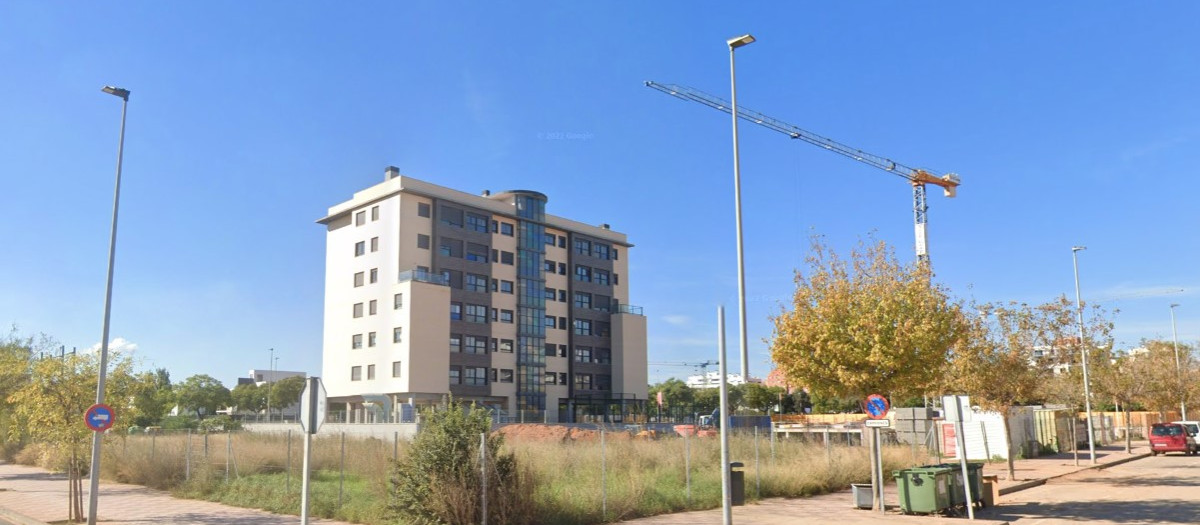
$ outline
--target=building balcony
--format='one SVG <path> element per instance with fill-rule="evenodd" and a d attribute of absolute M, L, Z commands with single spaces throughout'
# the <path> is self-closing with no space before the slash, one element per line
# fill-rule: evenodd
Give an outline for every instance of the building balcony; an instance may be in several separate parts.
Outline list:
<path fill-rule="evenodd" d="M 409 271 L 401 272 L 398 277 L 398 282 L 401 283 L 412 281 L 424 282 L 438 285 L 447 286 L 449 285 L 448 279 L 444 275 L 422 270 L 411 270 Z"/>
<path fill-rule="evenodd" d="M 629 314 L 641 316 L 644 316 L 643 307 L 625 304 L 616 304 L 613 313 L 618 314 Z"/>

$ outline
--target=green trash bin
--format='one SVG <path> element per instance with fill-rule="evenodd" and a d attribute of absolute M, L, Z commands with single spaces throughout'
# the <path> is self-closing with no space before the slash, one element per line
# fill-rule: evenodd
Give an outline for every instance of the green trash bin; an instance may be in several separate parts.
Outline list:
<path fill-rule="evenodd" d="M 958 463 L 945 463 L 935 466 L 952 469 L 951 484 L 951 506 L 958 506 L 966 504 L 964 497 L 962 468 Z M 971 500 L 974 505 L 981 506 L 982 502 L 982 475 L 983 463 L 978 463 L 968 462 L 967 467 L 968 479 L 971 490 Z"/>
<path fill-rule="evenodd" d="M 940 512 L 952 506 L 950 490 L 952 482 L 952 471 L 948 468 L 935 465 L 893 471 L 893 476 L 897 482 L 899 502 L 903 513 L 921 513 L 928 514 Z"/>

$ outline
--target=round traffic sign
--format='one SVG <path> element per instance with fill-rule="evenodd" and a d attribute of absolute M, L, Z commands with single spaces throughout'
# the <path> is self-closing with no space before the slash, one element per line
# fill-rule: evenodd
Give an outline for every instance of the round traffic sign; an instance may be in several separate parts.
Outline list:
<path fill-rule="evenodd" d="M 115 413 L 111 407 L 105 404 L 94 404 L 85 412 L 85 424 L 92 430 L 98 432 L 102 432 L 107 430 L 112 427 L 115 421 Z"/>
<path fill-rule="evenodd" d="M 878 394 L 870 394 L 867 398 L 864 406 L 869 418 L 872 419 L 881 419 L 887 416 L 890 405 L 886 398 Z"/>

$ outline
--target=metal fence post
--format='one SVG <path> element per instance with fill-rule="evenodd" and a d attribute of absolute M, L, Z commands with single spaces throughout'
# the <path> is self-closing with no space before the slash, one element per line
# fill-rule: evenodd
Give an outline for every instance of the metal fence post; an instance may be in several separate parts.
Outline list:
<path fill-rule="evenodd" d="M 152 463 L 155 460 L 156 452 L 156 438 L 157 432 L 151 434 L 151 452 L 150 459 Z"/>
<path fill-rule="evenodd" d="M 689 509 L 691 504 L 691 489 L 690 466 L 690 432 L 684 433 L 685 449 L 685 474 L 686 496 Z"/>
<path fill-rule="evenodd" d="M 487 525 L 487 518 L 488 514 L 487 507 L 487 496 L 488 482 L 487 473 L 487 451 L 486 432 L 480 434 L 480 462 L 481 484 L 481 525 Z"/>
<path fill-rule="evenodd" d="M 286 436 L 287 442 L 287 461 L 285 479 L 285 492 L 290 493 L 290 472 L 291 468 L 292 446 L 291 437 L 292 429 L 288 429 Z"/>
<path fill-rule="evenodd" d="M 600 428 L 601 455 L 602 493 L 602 520 L 607 520 L 607 494 L 606 471 L 606 449 L 604 428 Z"/>
<path fill-rule="evenodd" d="M 759 459 L 759 427 L 754 427 L 754 440 L 755 462 L 756 486 L 756 499 L 761 499 L 761 467 Z"/>
<path fill-rule="evenodd" d="M 229 479 L 229 475 L 231 468 L 230 461 L 231 463 L 232 449 L 232 432 L 226 432 L 227 436 L 227 442 L 225 458 L 226 467 L 225 470 L 225 482 L 228 483 Z"/>
<path fill-rule="evenodd" d="M 341 454 L 339 471 L 340 470 L 339 486 L 338 501 L 338 508 L 341 509 L 343 502 L 343 497 L 345 473 L 345 433 L 344 430 L 341 434 Z"/>
<path fill-rule="evenodd" d="M 191 429 L 187 429 L 187 439 L 185 447 L 185 480 L 190 480 L 190 476 L 191 464 L 190 460 L 191 452 Z"/>
<path fill-rule="evenodd" d="M 398 431 L 395 431 L 393 438 L 393 460 L 398 462 Z"/>

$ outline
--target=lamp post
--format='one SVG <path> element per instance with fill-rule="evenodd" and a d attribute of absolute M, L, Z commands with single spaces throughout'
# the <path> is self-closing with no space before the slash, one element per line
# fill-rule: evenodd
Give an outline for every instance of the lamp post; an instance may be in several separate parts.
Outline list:
<path fill-rule="evenodd" d="M 112 290 L 117 231 L 121 176 L 122 172 L 123 148 L 127 107 L 130 91 L 125 89 L 111 86 L 103 86 L 102 92 L 119 97 L 123 100 L 118 149 L 108 263 L 98 379 L 96 397 L 96 404 L 104 404 L 108 351 Z M 103 432 L 93 432 L 91 464 L 89 474 L 89 499 L 87 519 L 88 525 L 95 525 L 97 517 L 101 448 L 103 437 Z"/>
<path fill-rule="evenodd" d="M 1175 315 L 1175 308 L 1180 305 L 1176 303 L 1172 303 L 1170 306 L 1172 329 L 1172 333 L 1177 373 L 1177 380 L 1181 373 L 1181 366 L 1177 338 Z M 1180 407 L 1181 409 L 1181 420 L 1187 420 L 1186 405 L 1185 399 L 1181 397 Z"/>
<path fill-rule="evenodd" d="M 744 382 L 749 380 L 746 311 L 744 258 L 740 182 L 740 172 L 737 101 L 736 94 L 735 53 L 736 49 L 754 42 L 755 38 L 751 34 L 747 34 L 727 40 L 730 57 L 732 134 L 733 150 L 736 227 L 739 316 L 741 371 Z M 723 376 L 721 380 L 723 384 L 728 378 Z"/>
<path fill-rule="evenodd" d="M 1087 248 L 1084 246 L 1073 246 L 1072 250 L 1077 304 L 1079 339 L 1081 350 L 1085 400 L 1086 426 L 1091 463 L 1096 464 L 1095 447 L 1094 442 L 1092 416 L 1090 404 L 1090 388 L 1088 364 L 1088 353 L 1084 343 L 1084 325 L 1082 305 L 1080 292 L 1077 253 Z"/>

